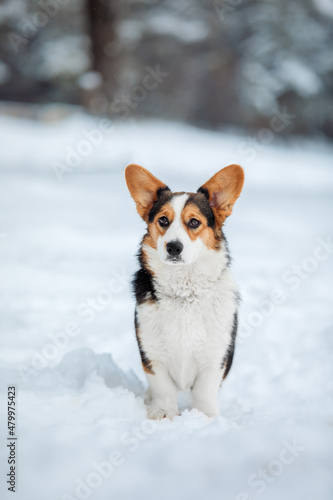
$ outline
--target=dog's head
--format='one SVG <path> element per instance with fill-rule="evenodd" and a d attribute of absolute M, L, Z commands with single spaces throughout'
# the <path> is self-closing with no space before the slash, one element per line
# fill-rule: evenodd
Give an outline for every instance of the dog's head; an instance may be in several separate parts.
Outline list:
<path fill-rule="evenodd" d="M 125 173 L 127 185 L 131 195 L 135 201 L 138 213 L 148 225 L 148 231 L 143 243 L 158 251 L 161 261 L 172 265 L 193 263 L 200 255 L 208 250 L 219 250 L 222 236 L 221 229 L 225 220 L 232 212 L 233 206 L 240 194 L 244 183 L 244 171 L 239 165 L 231 165 L 217 172 L 213 177 L 200 187 L 196 193 L 174 193 L 162 182 L 141 166 L 132 164 L 126 167 Z"/>

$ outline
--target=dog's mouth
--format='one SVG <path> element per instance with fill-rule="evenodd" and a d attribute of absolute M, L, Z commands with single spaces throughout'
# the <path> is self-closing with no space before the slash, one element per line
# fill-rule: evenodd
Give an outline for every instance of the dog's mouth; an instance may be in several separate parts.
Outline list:
<path fill-rule="evenodd" d="M 172 265 L 183 264 L 185 263 L 181 257 L 167 257 L 166 262 L 167 263 Z"/>

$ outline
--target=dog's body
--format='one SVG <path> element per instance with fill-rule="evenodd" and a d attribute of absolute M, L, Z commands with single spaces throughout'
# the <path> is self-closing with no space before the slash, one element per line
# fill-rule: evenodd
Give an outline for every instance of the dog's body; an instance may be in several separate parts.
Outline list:
<path fill-rule="evenodd" d="M 239 195 L 243 185 L 244 177 L 241 167 L 231 166 L 221 171 L 195 193 L 174 193 L 145 169 L 136 165 L 130 165 L 126 171 L 126 178 L 129 189 L 137 205 L 138 212 L 148 224 L 148 230 L 143 239 L 139 255 L 140 268 L 134 279 L 134 289 L 136 297 L 135 328 L 143 366 L 150 386 L 151 403 L 147 412 L 150 418 L 174 417 L 178 412 L 177 401 L 178 390 L 192 389 L 193 406 L 211 417 L 218 415 L 218 390 L 223 378 L 227 375 L 232 363 L 237 325 L 238 292 L 229 269 L 229 256 L 226 241 L 221 229 L 224 219 L 231 213 L 233 204 Z"/>

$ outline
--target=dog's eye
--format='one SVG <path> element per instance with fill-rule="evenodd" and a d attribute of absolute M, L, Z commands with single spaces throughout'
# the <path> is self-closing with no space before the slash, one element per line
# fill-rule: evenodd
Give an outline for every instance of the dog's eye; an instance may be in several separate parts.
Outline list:
<path fill-rule="evenodd" d="M 190 220 L 188 224 L 189 227 L 194 229 L 199 227 L 201 223 L 200 221 L 194 218 L 190 219 Z"/>
<path fill-rule="evenodd" d="M 167 217 L 165 216 L 159 218 L 159 223 L 161 227 L 165 228 L 169 225 L 169 221 Z"/>

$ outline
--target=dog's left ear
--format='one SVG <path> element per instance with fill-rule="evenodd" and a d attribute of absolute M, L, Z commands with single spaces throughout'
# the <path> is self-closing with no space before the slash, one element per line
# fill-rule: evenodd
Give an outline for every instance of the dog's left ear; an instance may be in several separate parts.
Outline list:
<path fill-rule="evenodd" d="M 149 213 L 154 203 L 158 198 L 158 191 L 161 189 L 168 189 L 166 185 L 144 168 L 135 164 L 131 164 L 126 167 L 125 172 L 126 183 L 131 195 L 135 202 L 139 214 L 147 223 Z"/>
<path fill-rule="evenodd" d="M 204 193 L 209 198 L 209 204 L 218 220 L 221 225 L 224 221 L 232 212 L 233 206 L 240 195 L 244 184 L 244 169 L 238 165 L 234 164 L 226 167 L 218 172 L 201 187 L 198 191 Z"/>

